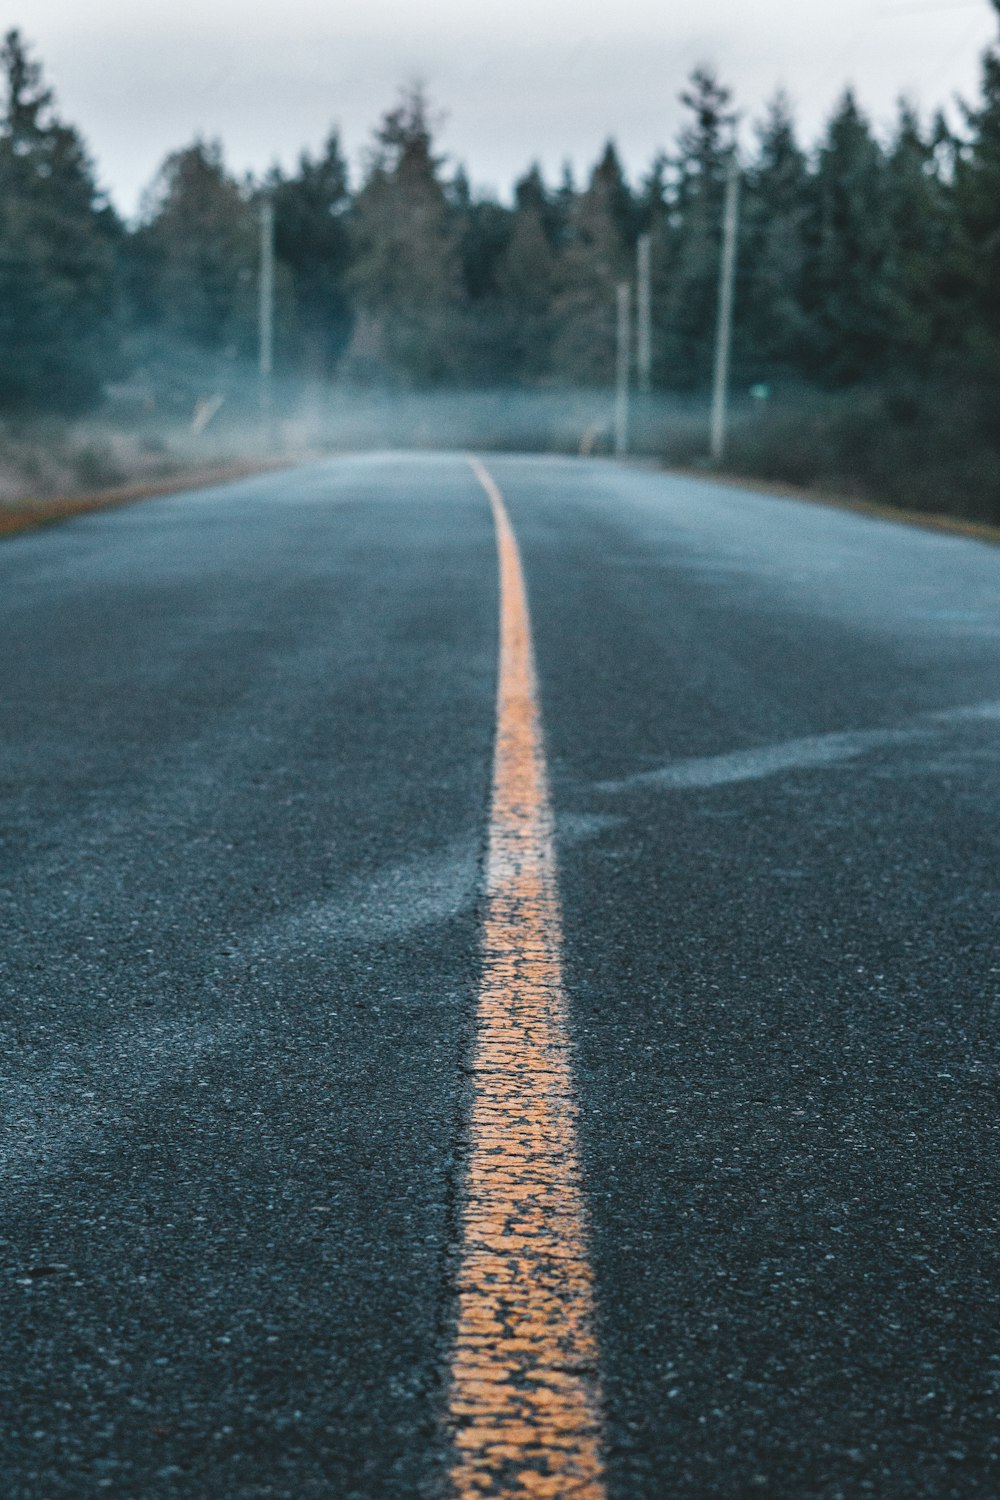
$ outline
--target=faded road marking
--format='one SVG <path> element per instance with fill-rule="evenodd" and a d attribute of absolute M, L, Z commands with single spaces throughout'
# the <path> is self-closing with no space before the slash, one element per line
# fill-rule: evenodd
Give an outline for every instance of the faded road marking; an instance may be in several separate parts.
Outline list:
<path fill-rule="evenodd" d="M 492 505 L 499 552 L 501 596 L 500 670 L 481 978 L 474 1063 L 475 1085 L 463 1214 L 457 1324 L 449 1405 L 455 1455 L 450 1476 L 458 1499 L 531 1496 L 535 1500 L 602 1500 L 605 1494 L 600 1451 L 600 1407 L 591 1269 L 588 1258 L 576 1139 L 576 1121 L 561 967 L 561 926 L 554 847 L 528 608 L 517 545 L 499 490 L 481 463 L 469 460 Z"/>
<path fill-rule="evenodd" d="M 966 723 L 991 723 L 1000 721 L 1000 702 L 991 700 L 921 714 L 908 728 L 855 730 L 805 737 L 704 757 L 681 758 L 651 770 L 597 783 L 597 791 L 614 794 L 644 787 L 666 791 L 704 789 L 767 778 L 788 771 L 816 769 L 848 763 L 880 748 L 909 746 L 929 742 L 937 726 L 957 728 Z"/>
<path fill-rule="evenodd" d="M 1000 722 L 1000 700 L 987 700 L 977 703 L 941 711 L 928 716 L 937 721 L 948 723 L 971 721 Z"/>
<path fill-rule="evenodd" d="M 447 922 L 471 910 L 476 900 L 479 880 L 479 841 L 472 833 L 466 838 L 457 838 L 442 848 L 351 879 L 324 900 L 314 901 L 274 922 L 267 935 L 268 943 L 316 950 L 317 944 L 342 942 L 355 945 L 399 940 L 427 926 Z"/>
<path fill-rule="evenodd" d="M 598 790 L 612 793 L 643 787 L 671 790 L 709 788 L 770 777 L 786 771 L 824 767 L 851 761 L 879 747 L 907 744 L 921 737 L 920 731 L 887 730 L 838 733 L 791 740 L 775 744 L 711 756 L 681 759 L 649 771 L 598 784 Z"/>

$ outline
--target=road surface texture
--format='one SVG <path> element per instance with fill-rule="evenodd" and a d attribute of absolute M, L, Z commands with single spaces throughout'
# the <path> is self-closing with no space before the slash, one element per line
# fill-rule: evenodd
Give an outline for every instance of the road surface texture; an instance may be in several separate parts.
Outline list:
<path fill-rule="evenodd" d="M 0 547 L 0 992 L 2 996 L 0 1492 L 6 1499 L 389 1500 L 460 1495 L 700 1500 L 704 1497 L 993 1497 L 1000 1493 L 1000 839 L 1000 552 L 982 543 L 609 463 L 545 458 L 393 455 L 348 458 L 89 517 Z M 549 1384 L 517 1365 L 515 1293 L 489 1296 L 525 1263 Z M 495 1396 L 480 1356 L 505 1360 L 512 1349 L 503 1454 L 478 1452 Z M 527 1193 L 565 1284 L 548 1283 L 516 1223 Z M 527 994 L 551 1030 L 522 1049 L 502 1040 Z M 513 1088 L 539 1129 L 549 1165 L 497 1111 Z M 566 1470 L 541 1409 L 554 1391 L 565 1402 Z M 490 1215 L 506 1237 L 492 1272 L 482 1270 Z"/>

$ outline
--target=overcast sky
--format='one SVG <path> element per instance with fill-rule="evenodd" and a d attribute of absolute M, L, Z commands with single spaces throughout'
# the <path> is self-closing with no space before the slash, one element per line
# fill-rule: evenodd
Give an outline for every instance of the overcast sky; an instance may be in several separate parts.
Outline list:
<path fill-rule="evenodd" d="M 165 153 L 199 134 L 221 137 L 233 169 L 261 171 L 276 159 L 290 167 L 303 144 L 314 148 L 335 123 L 353 161 L 402 82 L 421 78 L 446 117 L 440 139 L 445 150 L 466 163 L 474 184 L 507 194 L 514 177 L 536 156 L 554 179 L 564 159 L 586 168 L 607 136 L 616 138 L 631 171 L 640 172 L 658 147 L 668 146 L 679 122 L 676 94 L 694 63 L 710 60 L 734 88 L 749 120 L 780 84 L 792 94 L 806 138 L 814 137 L 839 90 L 850 80 L 877 123 L 884 125 L 903 91 L 925 110 L 977 90 L 980 53 L 996 34 L 996 18 L 987 0 L 699 0 L 696 5 L 671 5 L 668 0 L 437 0 L 433 5 L 385 0 L 148 0 L 25 0 L 7 15 L 34 42 L 65 117 L 81 128 L 116 203 L 129 215 Z"/>

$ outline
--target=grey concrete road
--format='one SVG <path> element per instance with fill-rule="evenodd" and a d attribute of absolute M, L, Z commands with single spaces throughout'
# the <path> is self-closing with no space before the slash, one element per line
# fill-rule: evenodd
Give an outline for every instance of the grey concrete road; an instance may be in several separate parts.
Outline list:
<path fill-rule="evenodd" d="M 0 1494 L 13 1500 L 79 1497 L 390 1500 L 446 1494 L 445 1404 L 476 989 L 496 679 L 497 559 L 488 505 L 461 457 L 359 457 L 105 513 L 0 545 L 0 1090 L 0 1224 L 4 1334 L 0 1371 Z M 610 1500 L 993 1496 L 1000 1493 L 1000 837 L 1000 550 L 828 509 L 594 462 L 501 457 L 491 462 L 519 538 L 530 594 L 559 846 L 565 949 L 598 1314 Z"/>

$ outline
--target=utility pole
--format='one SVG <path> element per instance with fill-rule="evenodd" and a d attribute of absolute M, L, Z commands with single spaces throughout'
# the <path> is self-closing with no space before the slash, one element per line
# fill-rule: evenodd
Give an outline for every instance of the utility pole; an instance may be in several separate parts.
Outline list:
<path fill-rule="evenodd" d="M 260 201 L 259 295 L 258 320 L 259 390 L 262 421 L 270 443 L 270 428 L 272 409 L 272 392 L 271 385 L 273 365 L 274 327 L 274 281 L 275 259 L 274 230 L 274 205 L 270 194 L 265 193 Z"/>
<path fill-rule="evenodd" d="M 735 146 L 730 158 L 726 184 L 722 253 L 720 268 L 712 409 L 710 450 L 713 463 L 720 464 L 725 456 L 727 429 L 727 412 L 739 217 L 740 174 Z"/>
<path fill-rule="evenodd" d="M 638 391 L 647 395 L 651 388 L 652 345 L 651 328 L 652 293 L 651 288 L 651 234 L 644 233 L 639 236 L 637 247 L 637 343 L 636 354 Z"/>
<path fill-rule="evenodd" d="M 623 455 L 628 452 L 630 360 L 631 328 L 631 288 L 629 283 L 624 282 L 617 285 L 617 339 L 616 362 L 616 388 L 614 434 L 614 450 L 616 455 Z"/>

